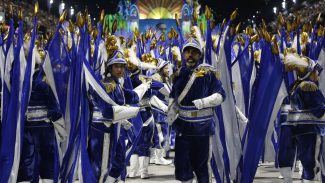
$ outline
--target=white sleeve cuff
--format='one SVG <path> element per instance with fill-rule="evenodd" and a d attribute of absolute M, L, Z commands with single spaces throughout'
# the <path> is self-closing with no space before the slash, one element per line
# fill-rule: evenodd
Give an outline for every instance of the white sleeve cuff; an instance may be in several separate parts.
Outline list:
<path fill-rule="evenodd" d="M 141 100 L 146 92 L 149 88 L 149 87 L 148 83 L 144 83 L 140 85 L 133 90 L 135 92 L 136 92 L 139 98 L 139 100 Z"/>
<path fill-rule="evenodd" d="M 203 108 L 215 107 L 219 105 L 223 102 L 223 97 L 222 95 L 218 93 L 215 93 L 207 97 L 200 99 L 202 102 L 202 108 Z"/>
<path fill-rule="evenodd" d="M 125 106 L 112 106 L 113 110 L 113 121 L 118 121 L 122 120 L 129 119 L 136 116 L 139 111 L 140 108 L 139 107 Z"/>
<path fill-rule="evenodd" d="M 162 111 L 166 112 L 168 111 L 168 107 L 156 96 L 152 96 L 150 100 L 150 104 L 155 107 L 162 110 Z"/>

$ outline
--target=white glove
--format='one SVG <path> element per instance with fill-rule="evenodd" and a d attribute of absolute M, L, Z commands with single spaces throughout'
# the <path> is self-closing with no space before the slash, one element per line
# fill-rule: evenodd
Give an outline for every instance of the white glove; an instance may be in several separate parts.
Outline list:
<path fill-rule="evenodd" d="M 147 83 L 143 83 L 134 89 L 132 90 L 135 92 L 136 92 L 139 98 L 139 100 L 141 100 L 146 92 L 150 87 L 151 83 L 149 82 L 145 82 Z"/>
<path fill-rule="evenodd" d="M 202 99 L 196 99 L 198 100 L 194 100 L 193 102 L 196 108 L 198 109 L 202 109 L 203 107 L 203 103 Z"/>
<path fill-rule="evenodd" d="M 240 110 L 237 106 L 235 106 L 236 110 L 237 117 L 238 121 L 244 124 L 245 124 L 249 121 L 248 120 L 246 117 Z"/>
<path fill-rule="evenodd" d="M 127 120 L 124 120 L 120 121 L 121 126 L 126 130 L 128 130 L 133 126 L 132 123 Z"/>
<path fill-rule="evenodd" d="M 150 104 L 155 107 L 162 110 L 163 112 L 167 112 L 168 111 L 168 107 L 156 96 L 152 96 L 150 100 Z"/>
<path fill-rule="evenodd" d="M 62 142 L 66 139 L 68 135 L 66 130 L 65 127 L 65 123 L 63 118 L 61 116 L 61 118 L 54 122 L 53 121 L 53 125 L 55 129 L 58 134 L 59 137 L 58 138 L 59 141 Z"/>
<path fill-rule="evenodd" d="M 196 108 L 200 109 L 212 107 L 215 107 L 219 105 L 223 102 L 223 98 L 221 94 L 217 93 L 215 93 L 207 97 L 200 99 L 199 99 L 192 101 Z"/>
<path fill-rule="evenodd" d="M 120 106 L 116 105 L 118 106 L 112 106 L 113 110 L 113 124 L 115 121 L 119 121 L 132 118 L 137 115 L 140 109 L 139 107 L 125 106 Z"/>

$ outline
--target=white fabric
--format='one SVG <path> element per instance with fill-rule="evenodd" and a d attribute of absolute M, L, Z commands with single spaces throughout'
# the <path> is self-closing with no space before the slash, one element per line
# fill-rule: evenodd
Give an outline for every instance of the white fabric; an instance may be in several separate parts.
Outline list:
<path fill-rule="evenodd" d="M 61 118 L 54 122 L 53 121 L 53 125 L 56 131 L 58 132 L 59 138 L 58 140 L 61 142 L 62 142 L 67 138 L 68 134 L 65 127 L 65 122 L 62 116 Z"/>
<path fill-rule="evenodd" d="M 101 172 L 100 176 L 99 183 L 103 183 L 106 173 L 107 175 L 108 169 L 109 160 L 110 148 L 110 135 L 109 133 L 105 133 L 103 139 L 104 137 L 103 142 L 102 158 L 101 167 Z M 107 179 L 109 179 L 108 177 L 105 182 L 107 182 Z"/>
<path fill-rule="evenodd" d="M 85 74 L 85 78 L 87 82 L 88 83 L 89 83 L 99 96 L 106 102 L 114 106 L 117 105 L 109 96 L 106 92 L 99 84 L 100 83 L 97 83 L 96 79 L 93 77 L 88 69 L 84 63 L 83 65 L 84 72 Z"/>
<path fill-rule="evenodd" d="M 236 177 L 237 171 L 237 166 L 239 162 L 242 153 L 241 144 L 240 134 L 238 125 L 239 123 L 237 118 L 235 114 L 236 112 L 235 106 L 235 102 L 233 96 L 232 84 L 231 82 L 230 73 L 228 72 L 228 68 L 226 60 L 226 56 L 224 48 L 224 42 L 220 43 L 220 52 L 217 63 L 219 64 L 219 68 L 220 74 L 220 80 L 225 91 L 227 95 L 221 106 L 223 117 L 225 132 L 225 137 L 227 150 L 229 158 L 230 170 L 230 176 L 233 181 Z M 216 54 L 212 51 L 212 62 L 216 62 Z M 223 41 L 225 41 L 226 37 L 227 30 L 230 27 L 227 27 L 223 36 L 224 37 Z M 224 165 L 219 165 L 222 166 Z"/>
<path fill-rule="evenodd" d="M 180 94 L 178 98 L 178 103 L 179 105 L 184 98 L 192 86 L 196 78 L 196 76 L 195 72 L 193 72 L 189 80 L 183 90 Z"/>
<path fill-rule="evenodd" d="M 240 110 L 241 111 L 245 114 L 246 114 L 245 107 L 245 102 L 243 89 L 242 84 L 241 73 L 239 65 L 239 61 L 238 61 L 231 67 L 232 71 L 232 78 L 233 84 L 234 94 L 236 101 L 236 105 Z"/>
<path fill-rule="evenodd" d="M 165 154 L 163 147 L 162 149 L 156 149 L 156 153 L 155 164 L 158 165 L 168 165 L 172 163 L 172 160 L 168 160 L 164 158 L 164 154 Z"/>
<path fill-rule="evenodd" d="M 21 47 L 19 56 L 20 62 L 20 71 L 19 90 L 19 96 L 18 94 L 19 100 L 19 109 L 17 112 L 18 117 L 17 120 L 16 137 L 15 146 L 14 159 L 13 164 L 8 182 L 13 183 L 17 182 L 17 178 L 19 166 L 20 158 L 21 147 L 22 145 L 20 133 L 21 131 L 21 127 L 20 122 L 23 117 L 21 115 L 21 101 L 23 84 L 25 77 L 26 65 L 26 61 L 23 47 Z"/>
<path fill-rule="evenodd" d="M 96 69 L 100 69 L 100 75 L 104 76 L 105 70 L 105 64 L 107 61 L 108 55 L 106 49 L 105 43 L 106 42 L 102 41 L 99 46 L 99 52 L 97 64 Z"/>
<path fill-rule="evenodd" d="M 120 123 L 122 127 L 126 130 L 128 130 L 133 126 L 131 122 L 127 120 L 122 120 Z"/>
<path fill-rule="evenodd" d="M 276 119 L 279 111 L 282 105 L 283 101 L 284 98 L 288 95 L 287 92 L 285 83 L 282 81 L 280 88 L 278 92 L 276 100 L 274 104 L 271 116 L 269 123 L 268 129 L 265 140 L 265 145 L 266 149 L 265 153 L 265 157 L 264 157 L 266 161 L 274 161 L 275 155 L 274 148 L 272 142 L 272 136 L 274 129 L 274 122 Z"/>
<path fill-rule="evenodd" d="M 4 83 L 2 82 L 4 82 L 3 78 L 4 74 L 4 70 L 5 56 L 3 50 L 4 49 L 0 49 L 0 73 L 1 81 L 0 81 L 3 87 Z M 3 97 L 2 99 L 3 95 L 2 96 L 3 92 L 3 88 L 2 86 L 0 93 L 1 91 L 0 101 L 1 99 L 0 116 L 1 114 L 0 118 L 2 123 L 3 109 L 2 111 L 3 107 L 2 109 L 3 103 Z"/>
<path fill-rule="evenodd" d="M 133 91 L 136 92 L 139 98 L 139 100 L 141 100 L 146 92 L 150 87 L 150 83 L 148 81 L 147 83 L 143 83 L 134 89 Z"/>
<path fill-rule="evenodd" d="M 41 182 L 44 183 L 52 183 L 55 182 L 51 179 L 42 179 Z"/>
<path fill-rule="evenodd" d="M 116 183 L 117 181 L 117 179 L 113 177 L 109 176 L 108 176 L 105 182 L 106 183 Z"/>
<path fill-rule="evenodd" d="M 193 179 L 191 179 L 187 181 L 182 181 L 182 183 L 192 183 L 193 181 Z"/>
<path fill-rule="evenodd" d="M 237 117 L 239 122 L 243 123 L 247 123 L 248 121 L 248 119 L 246 117 L 240 110 L 236 105 L 235 108 L 236 106 L 236 111 Z"/>
<path fill-rule="evenodd" d="M 325 45 L 322 49 L 318 58 L 318 62 L 317 62 L 323 69 L 323 70 L 320 75 L 319 84 L 319 88 L 322 92 L 325 97 Z"/>
<path fill-rule="evenodd" d="M 177 102 L 174 102 L 176 101 L 172 98 L 170 98 L 169 101 L 167 116 L 167 121 L 170 126 L 171 126 L 176 119 L 177 119 L 178 115 L 178 107 Z"/>
<path fill-rule="evenodd" d="M 292 174 L 291 167 L 283 167 L 279 169 L 280 173 L 284 179 L 284 183 L 292 183 Z"/>
<path fill-rule="evenodd" d="M 219 105 L 223 102 L 223 98 L 221 94 L 217 93 L 215 93 L 207 97 L 200 99 L 194 100 L 193 102 L 196 107 L 196 108 L 201 109 L 205 108 L 214 107 Z"/>
<path fill-rule="evenodd" d="M 167 112 L 168 111 L 168 107 L 156 96 L 154 96 L 156 95 L 152 96 L 150 100 L 150 104 L 155 107 L 162 110 L 163 112 Z"/>
<path fill-rule="evenodd" d="M 159 88 L 159 92 L 165 96 L 167 96 L 168 97 L 171 91 L 170 90 L 167 84 L 164 83 L 164 88 L 163 86 L 160 90 Z"/>
<path fill-rule="evenodd" d="M 112 106 L 113 110 L 113 122 L 117 122 L 121 120 L 129 119 L 133 117 L 138 113 L 140 109 L 139 107 L 125 106 Z"/>
<path fill-rule="evenodd" d="M 144 179 L 149 178 L 148 170 L 149 162 L 149 157 L 144 156 L 140 156 L 142 157 L 139 157 L 139 170 L 141 178 Z"/>
<path fill-rule="evenodd" d="M 12 68 L 12 64 L 14 60 L 14 52 L 13 45 L 10 45 L 7 55 L 5 65 L 3 79 L 7 86 L 9 90 L 10 92 L 11 90 L 10 77 L 11 73 L 10 75 Z"/>
<path fill-rule="evenodd" d="M 133 154 L 132 156 L 131 154 L 130 161 L 130 167 L 128 175 L 128 177 L 132 178 L 136 176 L 139 166 L 139 156 L 137 154 Z"/>
<path fill-rule="evenodd" d="M 318 181 L 308 180 L 303 179 L 303 181 L 301 182 L 306 183 L 316 183 Z"/>
<path fill-rule="evenodd" d="M 43 69 L 45 73 L 47 80 L 48 84 L 49 82 L 49 86 L 50 86 L 57 101 L 59 101 L 58 98 L 58 96 L 55 83 L 53 72 L 53 69 L 51 63 L 49 54 L 47 52 L 43 66 Z"/>
<path fill-rule="evenodd" d="M 157 133 L 158 133 L 159 145 L 161 148 L 161 144 L 164 140 L 164 138 L 161 125 L 160 123 L 156 123 Z"/>
<path fill-rule="evenodd" d="M 151 164 L 155 164 L 156 158 L 156 148 L 150 148 L 150 159 L 149 163 Z"/>

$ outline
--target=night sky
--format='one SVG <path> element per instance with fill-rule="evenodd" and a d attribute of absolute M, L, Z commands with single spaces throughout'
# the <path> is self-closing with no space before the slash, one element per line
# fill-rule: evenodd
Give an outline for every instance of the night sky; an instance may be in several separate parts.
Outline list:
<path fill-rule="evenodd" d="M 273 8 L 275 5 L 278 9 L 282 9 L 281 6 L 282 0 L 199 0 L 199 1 L 203 8 L 206 4 L 213 9 L 213 13 L 215 18 L 217 22 L 221 22 L 224 17 L 229 18 L 230 13 L 237 8 L 239 9 L 239 15 L 237 20 L 242 22 L 255 19 L 256 22 L 259 22 L 263 17 L 267 22 L 275 19 L 275 16 L 273 12 Z M 94 17 L 98 17 L 101 9 L 105 9 L 105 13 L 115 13 L 117 9 L 118 0 L 65 0 L 66 8 L 71 8 L 69 7 L 73 5 L 75 9 L 75 12 L 82 10 L 86 7 L 88 7 L 90 14 Z M 57 13 L 57 7 L 61 1 L 59 0 L 54 0 L 53 6 L 51 10 L 52 13 Z M 292 0 L 287 0 L 287 7 L 292 7 L 293 5 Z M 297 0 L 297 3 L 302 3 L 300 2 L 304 0 Z M 47 0 L 39 0 L 41 1 L 46 1 Z M 43 7 L 45 3 L 43 2 Z"/>

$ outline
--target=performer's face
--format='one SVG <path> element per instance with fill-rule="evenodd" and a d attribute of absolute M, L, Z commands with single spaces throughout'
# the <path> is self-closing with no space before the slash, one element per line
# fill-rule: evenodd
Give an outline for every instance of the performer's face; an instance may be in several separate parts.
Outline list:
<path fill-rule="evenodd" d="M 117 78 L 120 78 L 124 76 L 125 70 L 125 64 L 113 64 L 112 66 L 111 75 Z"/>
<path fill-rule="evenodd" d="M 167 63 L 167 65 L 163 67 L 162 72 L 164 77 L 168 77 L 169 75 L 169 66 Z"/>
<path fill-rule="evenodd" d="M 195 48 L 191 47 L 188 47 L 184 49 L 183 55 L 186 62 L 186 67 L 189 68 L 193 68 L 197 65 L 199 60 L 201 56 L 201 54 L 199 50 Z"/>

